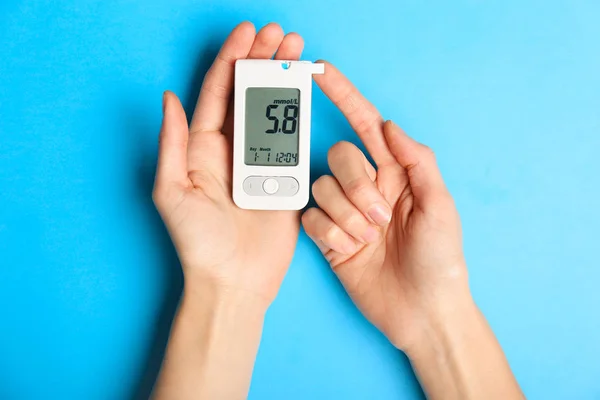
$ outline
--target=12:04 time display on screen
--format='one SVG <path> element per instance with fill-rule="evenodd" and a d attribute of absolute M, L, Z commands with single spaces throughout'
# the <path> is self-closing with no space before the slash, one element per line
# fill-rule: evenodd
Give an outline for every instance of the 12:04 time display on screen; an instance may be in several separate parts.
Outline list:
<path fill-rule="evenodd" d="M 286 164 L 297 165 L 298 163 L 298 152 L 272 152 L 270 148 L 255 148 L 251 147 L 250 151 L 254 152 L 254 162 L 259 162 L 270 163 L 275 162 L 281 165 L 288 165 Z"/>

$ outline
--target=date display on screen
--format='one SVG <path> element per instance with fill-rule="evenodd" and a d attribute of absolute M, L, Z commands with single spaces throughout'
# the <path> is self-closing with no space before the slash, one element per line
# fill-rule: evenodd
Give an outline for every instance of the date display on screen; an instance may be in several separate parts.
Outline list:
<path fill-rule="evenodd" d="M 293 88 L 255 88 L 251 87 L 246 89 L 245 132 L 245 145 L 244 160 L 246 165 L 271 166 L 298 166 L 300 98 L 300 90 Z"/>

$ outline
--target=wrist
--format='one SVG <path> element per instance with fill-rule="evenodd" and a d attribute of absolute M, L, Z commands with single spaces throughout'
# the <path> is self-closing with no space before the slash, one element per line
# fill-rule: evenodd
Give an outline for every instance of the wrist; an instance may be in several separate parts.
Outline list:
<path fill-rule="evenodd" d="M 434 399 L 520 399 L 524 398 L 511 372 L 503 352 L 485 319 L 468 292 L 458 297 L 425 318 L 419 339 L 406 352 L 412 365 L 428 397 Z"/>
<path fill-rule="evenodd" d="M 438 304 L 425 311 L 421 323 L 420 336 L 404 351 L 411 361 L 434 357 L 445 360 L 463 349 L 468 345 L 472 336 L 478 332 L 481 324 L 482 317 L 468 289 L 454 295 L 443 304 Z"/>
<path fill-rule="evenodd" d="M 157 398 L 173 398 L 172 393 L 180 393 L 180 398 L 246 398 L 254 363 L 260 341 L 266 308 L 266 302 L 258 296 L 241 291 L 232 290 L 204 281 L 191 285 L 186 282 L 178 311 L 173 323 L 168 346 L 161 374 Z"/>
<path fill-rule="evenodd" d="M 407 304 L 398 310 L 398 314 L 390 318 L 385 333 L 392 344 L 397 348 L 410 356 L 424 346 L 432 335 L 438 336 L 451 329 L 467 316 L 473 314 L 472 310 L 476 308 L 470 292 L 465 264 L 462 264 L 452 269 L 457 272 L 433 279 L 431 277 L 420 283 L 410 287 L 405 294 Z"/>
<path fill-rule="evenodd" d="M 191 284 L 186 281 L 184 287 L 181 301 L 180 310 L 195 315 L 204 315 L 209 314 L 213 316 L 228 315 L 231 317 L 242 315 L 255 318 L 263 319 L 269 305 L 268 301 L 262 297 L 249 291 L 226 286 L 206 280 Z"/>

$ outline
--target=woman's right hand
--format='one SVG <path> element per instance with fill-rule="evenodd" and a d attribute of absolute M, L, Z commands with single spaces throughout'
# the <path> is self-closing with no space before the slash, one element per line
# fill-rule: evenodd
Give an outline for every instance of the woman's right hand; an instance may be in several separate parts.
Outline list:
<path fill-rule="evenodd" d="M 326 64 L 324 75 L 315 76 L 316 81 L 323 91 L 340 109 L 365 145 L 376 165 L 376 170 L 357 147 L 347 142 L 336 143 L 329 152 L 328 160 L 333 176 L 322 176 L 313 184 L 313 195 L 319 207 L 307 210 L 302 219 L 306 233 L 316 242 L 353 300 L 367 318 L 381 330 L 395 346 L 409 353 L 435 321 L 458 307 L 470 304 L 467 274 L 462 248 L 460 220 L 453 201 L 444 183 L 432 150 L 408 137 L 393 121 L 384 122 L 379 113 L 334 66 Z"/>
<path fill-rule="evenodd" d="M 384 122 L 379 113 L 334 66 L 327 64 L 324 75 L 315 75 L 315 80 L 324 92 L 343 112 L 376 163 L 376 170 L 357 147 L 347 142 L 341 142 L 332 147 L 328 156 L 332 176 L 322 176 L 313 184 L 313 195 L 319 207 L 306 210 L 302 219 L 306 233 L 316 242 L 351 297 L 366 317 L 380 329 L 395 346 L 407 354 L 429 399 L 457 399 L 520 400 L 524 398 L 500 347 L 487 323 L 473 301 L 469 291 L 466 266 L 462 249 L 460 220 L 453 201 L 443 181 L 432 151 L 409 137 L 391 121 Z"/>

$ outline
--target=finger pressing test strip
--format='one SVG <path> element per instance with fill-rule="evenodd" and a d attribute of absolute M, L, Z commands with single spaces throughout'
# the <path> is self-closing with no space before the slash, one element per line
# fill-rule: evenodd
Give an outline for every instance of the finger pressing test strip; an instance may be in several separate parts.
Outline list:
<path fill-rule="evenodd" d="M 232 186 L 233 200 L 238 207 L 245 209 L 272 210 L 300 210 L 308 203 L 310 188 L 310 142 L 312 74 L 324 74 L 324 65 L 305 61 L 258 60 L 245 59 L 236 61 L 235 68 L 234 129 L 233 152 L 233 173 Z"/>

